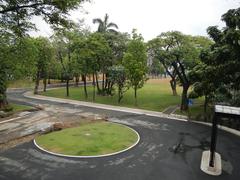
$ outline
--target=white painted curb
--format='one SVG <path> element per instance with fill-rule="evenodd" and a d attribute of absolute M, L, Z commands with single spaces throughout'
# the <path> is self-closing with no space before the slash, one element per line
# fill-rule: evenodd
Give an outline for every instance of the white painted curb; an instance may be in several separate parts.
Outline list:
<path fill-rule="evenodd" d="M 116 152 L 107 154 L 91 156 L 82 156 L 66 155 L 58 153 L 55 153 L 47 150 L 43 148 L 37 144 L 35 138 L 33 141 L 34 145 L 39 149 L 49 154 L 62 157 L 75 158 L 97 158 L 111 156 L 119 154 L 127 151 L 133 148 L 138 144 L 140 140 L 140 136 L 138 132 L 132 128 L 126 125 L 120 124 L 121 123 L 116 123 L 114 124 L 118 124 L 128 128 L 137 134 L 137 138 L 138 138 L 136 142 L 134 144 L 127 148 L 123 150 Z M 112 121 L 111 123 L 113 123 Z"/>
<path fill-rule="evenodd" d="M 83 106 L 96 108 L 101 109 L 117 111 L 122 112 L 137 114 L 141 115 L 145 115 L 155 117 L 165 118 L 168 119 L 181 121 L 186 122 L 191 122 L 209 126 L 211 126 L 211 123 L 202 122 L 198 121 L 190 121 L 186 119 L 184 119 L 184 116 L 178 115 L 168 115 L 164 114 L 161 112 L 151 111 L 139 109 L 129 108 L 124 107 L 107 105 L 103 104 L 87 102 L 74 100 L 64 99 L 51 97 L 38 95 L 32 95 L 34 94 L 30 91 L 24 93 L 24 96 L 29 98 L 43 100 L 47 100 L 52 102 L 56 102 L 65 103 Z M 223 126 L 218 126 L 219 128 L 220 129 L 235 135 L 240 136 L 240 131 Z"/>
<path fill-rule="evenodd" d="M 161 112 L 147 110 L 131 108 L 118 106 L 115 106 L 103 104 L 89 102 L 74 100 L 66 99 L 51 97 L 39 95 L 32 95 L 34 94 L 30 91 L 29 91 L 25 93 L 24 92 L 24 97 L 41 100 L 45 100 L 53 102 L 65 103 L 83 106 L 87 107 L 91 107 L 101 109 L 117 111 L 122 112 L 137 114 L 141 115 L 145 115 L 154 117 L 158 117 L 176 120 L 180 121 L 184 121 L 185 122 L 189 120 L 183 118 L 175 117 L 168 115 L 165 114 Z"/>

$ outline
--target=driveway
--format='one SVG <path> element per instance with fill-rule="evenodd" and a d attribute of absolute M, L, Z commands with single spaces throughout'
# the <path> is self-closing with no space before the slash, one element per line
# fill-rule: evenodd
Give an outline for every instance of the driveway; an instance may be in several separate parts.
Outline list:
<path fill-rule="evenodd" d="M 49 180 L 53 179 L 62 180 L 143 180 L 156 180 L 160 179 L 165 180 L 209 180 L 213 179 L 224 180 L 236 180 L 240 178 L 240 137 L 220 130 L 218 138 L 217 151 L 221 154 L 222 158 L 223 172 L 221 176 L 215 177 L 207 175 L 200 170 L 201 155 L 204 150 L 209 149 L 211 128 L 200 124 L 180 121 L 157 117 L 153 117 L 142 114 L 136 114 L 76 105 L 65 103 L 60 103 L 44 100 L 39 100 L 23 97 L 23 91 L 9 93 L 9 100 L 24 104 L 44 104 L 53 105 L 62 108 L 72 109 L 72 114 L 77 110 L 84 112 L 107 116 L 110 121 L 119 122 L 127 125 L 139 132 L 141 139 L 138 145 L 127 152 L 112 156 L 101 158 L 88 158 L 84 159 L 64 158 L 51 155 L 45 153 L 35 147 L 32 142 L 23 144 L 0 153 L 0 180 L 21 180 L 25 179 L 34 180 Z"/>

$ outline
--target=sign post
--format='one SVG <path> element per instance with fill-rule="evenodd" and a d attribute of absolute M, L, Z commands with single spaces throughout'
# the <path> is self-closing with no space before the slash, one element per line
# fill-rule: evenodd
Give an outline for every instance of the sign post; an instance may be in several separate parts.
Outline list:
<path fill-rule="evenodd" d="M 216 105 L 215 108 L 214 117 L 213 115 L 212 125 L 211 142 L 210 151 L 204 151 L 202 155 L 201 168 L 201 170 L 210 175 L 220 175 L 222 171 L 221 162 L 221 156 L 216 151 L 217 138 L 218 124 L 218 120 L 223 117 L 229 117 L 233 118 L 240 117 L 240 108 L 238 107 L 232 107 L 228 106 Z"/>

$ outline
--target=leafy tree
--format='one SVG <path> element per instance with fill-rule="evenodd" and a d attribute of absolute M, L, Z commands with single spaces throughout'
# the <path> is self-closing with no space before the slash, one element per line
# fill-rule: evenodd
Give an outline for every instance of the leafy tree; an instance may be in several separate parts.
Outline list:
<path fill-rule="evenodd" d="M 56 27 L 60 25 L 65 27 L 71 24 L 67 16 L 69 11 L 78 8 L 81 3 L 86 0 L 74 0 L 62 1 L 64 0 L 59 1 L 53 0 L 54 1 L 38 0 L 23 0 L 13 1 L 5 0 L 1 0 L 0 13 L 0 22 L 6 29 L 10 30 L 17 35 L 21 35 L 26 32 L 30 29 L 34 29 L 35 25 L 29 20 L 34 16 L 42 16 L 45 21 L 50 24 Z"/>
<path fill-rule="evenodd" d="M 117 29 L 118 29 L 118 28 L 117 24 L 113 23 L 114 22 L 109 22 L 109 18 L 108 14 L 105 14 L 105 16 L 103 20 L 99 18 L 97 18 L 93 19 L 93 23 L 96 24 L 97 22 L 98 26 L 98 32 L 102 33 L 109 32 L 116 32 L 116 31 L 115 29 Z M 111 28 L 116 28 L 114 29 Z"/>
<path fill-rule="evenodd" d="M 189 78 L 189 71 L 196 66 L 199 61 L 199 54 L 203 46 L 207 46 L 207 42 L 210 41 L 200 37 L 194 37 L 182 34 L 181 32 L 175 31 L 169 32 L 163 33 L 150 43 L 154 47 L 153 49 L 157 58 L 158 58 L 163 65 L 167 73 L 171 76 L 172 80 L 171 85 L 172 87 L 176 86 L 176 83 L 172 84 L 172 82 L 176 82 L 175 77 L 179 79 L 180 84 L 183 88 L 182 93 L 181 110 L 188 111 L 188 91 L 191 84 L 191 80 Z"/>
<path fill-rule="evenodd" d="M 135 105 L 137 105 L 137 91 L 138 89 L 143 87 L 144 83 L 147 79 L 147 70 L 148 72 L 147 65 L 147 58 L 146 47 L 143 41 L 143 39 L 141 35 L 137 34 L 135 30 L 133 30 L 132 39 L 128 44 L 127 52 L 124 54 L 123 61 L 123 66 L 125 67 L 127 75 L 129 81 L 129 85 L 133 87 L 134 91 Z"/>
<path fill-rule="evenodd" d="M 201 55 L 201 59 L 202 63 L 198 66 L 199 72 L 199 76 L 204 77 L 199 79 L 195 79 L 194 83 L 200 85 L 200 93 L 198 87 L 194 86 L 193 92 L 198 96 L 203 95 L 207 97 L 211 96 L 214 102 L 218 102 L 218 101 L 238 106 L 240 101 L 239 102 L 240 80 L 240 75 L 239 71 L 240 67 L 240 29 L 239 21 L 240 19 L 240 8 L 235 9 L 231 9 L 226 13 L 222 16 L 222 20 L 225 22 L 226 26 L 221 30 L 216 27 L 217 26 L 212 26 L 207 29 L 209 36 L 213 39 L 214 43 L 211 47 L 202 51 Z M 208 104 L 208 100 L 204 103 Z M 193 73 L 193 76 L 197 75 Z"/>
<path fill-rule="evenodd" d="M 8 65 L 8 61 L 10 57 L 9 58 L 10 52 L 10 47 L 8 46 L 9 42 L 9 38 L 5 36 L 1 36 L 0 47 L 0 109 L 3 109 L 8 104 L 6 98 L 6 92 L 7 86 L 6 81 L 7 83 L 7 79 L 8 73 L 7 75 Z"/>
<path fill-rule="evenodd" d="M 42 16 L 44 20 L 56 28 L 60 26 L 70 26 L 71 24 L 69 20 L 67 19 L 67 15 L 69 11 L 77 8 L 81 3 L 86 0 L 53 1 L 39 0 L 20 0 L 16 1 L 2 0 L 0 2 L 0 29 L 1 45 L 3 48 L 1 52 L 1 59 L 9 58 L 2 54 L 9 51 L 9 43 L 11 47 L 11 45 L 16 41 L 17 37 L 24 37 L 27 31 L 31 29 L 35 29 L 35 25 L 30 21 L 33 16 Z M 2 60 L 0 62 L 1 72 L 0 95 L 1 98 L 0 103 L 3 107 L 6 103 L 6 80 L 7 80 L 6 76 L 12 76 L 6 73 L 9 66 L 10 61 Z M 2 38 L 4 36 L 10 36 L 12 33 L 11 41 L 3 41 Z M 3 42 L 7 43 L 2 46 Z"/>
<path fill-rule="evenodd" d="M 95 89 L 97 85 L 98 94 L 104 91 L 102 90 L 99 84 L 98 75 L 99 72 L 106 73 L 106 71 L 110 64 L 109 62 L 111 53 L 111 50 L 107 42 L 104 37 L 101 33 L 92 33 L 82 42 L 80 42 L 78 50 L 79 54 L 78 55 L 78 62 L 81 67 L 82 67 L 82 71 L 85 79 L 87 74 L 92 74 L 93 78 L 93 88 L 94 86 L 93 100 L 95 100 Z M 85 90 L 85 94 L 86 96 L 86 92 Z"/>
<path fill-rule="evenodd" d="M 177 74 L 173 67 L 171 62 L 169 59 L 168 49 L 165 44 L 163 39 L 159 37 L 158 37 L 154 39 L 153 39 L 148 42 L 148 52 L 149 58 L 153 59 L 153 60 L 157 59 L 162 65 L 165 71 L 171 78 L 170 83 L 173 95 L 176 96 L 177 96 Z"/>
<path fill-rule="evenodd" d="M 60 62 L 62 69 L 62 79 L 66 80 L 66 95 L 68 98 L 69 94 L 69 83 L 72 78 L 73 80 L 74 67 L 75 63 L 73 54 L 74 52 L 74 41 L 75 35 L 73 31 L 71 30 L 62 29 L 60 30 L 55 32 L 55 35 L 51 38 L 53 38 L 53 43 L 55 50 L 56 55 L 56 59 Z"/>
<path fill-rule="evenodd" d="M 109 77 L 109 82 L 111 83 L 111 87 L 115 84 L 117 86 L 118 92 L 118 103 L 120 103 L 123 98 L 123 95 L 129 88 L 127 84 L 127 77 L 125 68 L 121 65 L 116 65 L 114 66 L 113 66 L 108 69 Z"/>
<path fill-rule="evenodd" d="M 41 37 L 35 39 L 35 45 L 37 49 L 36 64 L 35 62 L 36 68 L 35 83 L 34 94 L 38 94 L 39 83 L 41 78 L 45 79 L 44 80 L 44 91 L 46 91 L 46 87 L 47 71 L 49 63 L 53 57 L 53 49 L 48 39 Z"/>

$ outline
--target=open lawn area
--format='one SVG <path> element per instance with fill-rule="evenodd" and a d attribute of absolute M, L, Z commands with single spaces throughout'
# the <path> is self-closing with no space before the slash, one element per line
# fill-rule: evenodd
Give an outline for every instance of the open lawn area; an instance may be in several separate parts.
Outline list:
<path fill-rule="evenodd" d="M 47 150 L 52 152 L 57 153 L 68 155 L 82 156 L 101 155 L 110 153 L 114 153 L 125 149 L 131 146 L 137 142 L 138 138 L 137 134 L 131 129 L 123 125 L 113 123 L 105 122 L 96 122 L 82 125 L 78 127 L 66 129 L 59 131 L 40 136 L 35 139 L 38 145 Z"/>
<path fill-rule="evenodd" d="M 162 111 L 170 106 L 180 105 L 181 99 L 181 87 L 178 87 L 178 92 L 179 96 L 173 96 L 170 88 L 169 79 L 152 79 L 147 82 L 144 87 L 138 90 L 138 103 L 136 107 L 134 104 L 134 91 L 130 88 L 124 95 L 124 97 L 120 104 L 117 103 L 117 95 L 111 96 L 101 96 L 97 95 L 95 102 L 98 103 L 113 105 L 144 109 L 149 110 L 158 111 Z M 92 93 L 93 95 L 92 87 L 88 87 L 88 99 L 85 99 L 83 87 L 70 87 L 70 96 L 66 97 L 66 92 L 65 88 L 50 90 L 46 92 L 42 93 L 42 95 L 61 98 L 66 98 L 77 100 L 86 101 L 92 102 Z M 202 100 L 197 100 L 196 100 L 198 104 Z"/>

